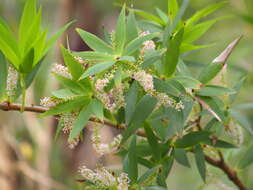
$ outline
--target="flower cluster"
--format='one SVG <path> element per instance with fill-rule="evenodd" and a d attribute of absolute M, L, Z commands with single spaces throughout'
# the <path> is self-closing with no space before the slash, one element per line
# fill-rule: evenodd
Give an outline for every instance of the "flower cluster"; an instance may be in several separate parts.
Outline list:
<path fill-rule="evenodd" d="M 60 122 L 62 126 L 62 129 L 63 133 L 68 134 L 70 133 L 73 127 L 75 121 L 78 115 L 76 114 L 78 113 L 65 113 L 61 115 Z M 80 138 L 78 137 L 73 140 L 68 142 L 69 146 L 70 149 L 74 149 L 79 143 L 80 142 Z"/>
<path fill-rule="evenodd" d="M 6 88 L 7 94 L 8 96 L 12 96 L 15 95 L 15 90 L 17 86 L 18 77 L 18 73 L 15 68 L 11 65 L 9 65 L 8 70 L 7 80 L 7 84 Z"/>
<path fill-rule="evenodd" d="M 134 79 L 139 82 L 139 83 L 143 88 L 145 92 L 157 98 L 158 102 L 157 106 L 155 107 L 159 108 L 162 105 L 166 107 L 174 107 L 175 109 L 180 111 L 180 110 L 184 109 L 184 106 L 182 102 L 181 101 L 177 102 L 166 94 L 155 91 L 153 81 L 153 76 L 150 74 L 149 74 L 142 70 L 136 72 L 134 72 L 132 76 L 133 78 Z"/>
<path fill-rule="evenodd" d="M 104 89 L 107 85 L 109 82 L 111 77 L 105 77 L 107 78 L 99 79 L 97 80 L 95 84 L 95 88 L 97 92 L 96 94 L 97 98 L 101 100 L 101 101 L 104 105 L 106 109 L 111 110 L 109 111 L 114 112 L 116 111 L 120 108 L 125 106 L 124 89 L 123 85 L 117 86 L 113 88 L 107 92 Z"/>
<path fill-rule="evenodd" d="M 54 63 L 51 71 L 53 73 L 55 73 L 62 76 L 66 78 L 71 78 L 71 74 L 69 72 L 67 67 L 60 64 L 55 63 L 55 65 Z"/>
<path fill-rule="evenodd" d="M 60 103 L 60 100 L 59 100 L 55 98 L 49 97 L 45 97 L 40 100 L 40 105 L 44 106 L 45 107 L 49 107 L 49 108 L 53 107 L 59 103 Z"/>
<path fill-rule="evenodd" d="M 113 153 L 117 151 L 118 151 L 122 138 L 122 135 L 119 135 L 115 137 L 111 143 L 107 144 L 102 143 L 101 140 L 101 135 L 99 133 L 99 127 L 95 126 L 94 127 L 94 132 L 93 130 L 92 140 L 93 146 L 96 152 L 102 155 Z"/>
<path fill-rule="evenodd" d="M 155 45 L 154 41 L 150 40 L 146 41 L 143 43 L 143 48 L 141 50 L 142 55 L 146 50 L 151 50 L 155 49 L 156 46 Z M 141 33 L 140 36 L 145 36 L 151 33 L 149 31 L 145 31 Z"/>
<path fill-rule="evenodd" d="M 86 64 L 85 63 L 85 62 L 81 57 L 77 56 L 74 57 L 76 61 L 80 63 L 82 65 Z"/>
<path fill-rule="evenodd" d="M 147 93 L 149 92 L 153 92 L 154 91 L 153 78 L 151 74 L 149 74 L 142 70 L 143 71 L 138 71 L 133 74 L 133 79 L 134 79 L 140 83 L 140 84 Z"/>
<path fill-rule="evenodd" d="M 89 169 L 85 166 L 83 166 L 79 168 L 79 172 L 85 179 L 93 184 L 98 187 L 103 188 L 117 187 L 117 190 L 128 190 L 129 183 L 130 181 L 126 173 L 121 173 L 118 177 L 113 175 L 112 173 L 105 168 L 104 167 L 100 167 L 98 168 L 94 171 L 90 169 Z"/>

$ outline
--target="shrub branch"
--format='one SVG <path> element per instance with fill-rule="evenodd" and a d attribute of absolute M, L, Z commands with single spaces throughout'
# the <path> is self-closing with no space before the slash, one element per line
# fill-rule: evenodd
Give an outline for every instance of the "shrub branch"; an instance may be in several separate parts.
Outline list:
<path fill-rule="evenodd" d="M 205 155 L 205 160 L 211 165 L 218 168 L 223 171 L 232 182 L 241 190 L 248 190 L 248 189 L 242 182 L 239 178 L 237 172 L 231 167 L 226 163 L 221 152 L 219 152 L 219 159 L 215 159 L 207 155 Z M 8 102 L 3 102 L 5 103 L 0 103 L 0 110 L 7 111 L 20 111 L 23 105 L 19 104 L 12 104 Z M 31 106 L 24 106 L 24 111 L 39 113 L 43 113 L 47 111 L 49 109 L 41 106 L 29 105 Z M 121 129 L 121 130 L 126 128 L 126 126 L 124 125 L 118 125 L 106 120 L 102 121 L 94 117 L 90 118 L 90 121 L 101 123 L 114 128 Z M 146 137 L 146 135 L 144 131 L 140 130 L 138 132 L 137 130 L 137 135 L 144 137 Z"/>

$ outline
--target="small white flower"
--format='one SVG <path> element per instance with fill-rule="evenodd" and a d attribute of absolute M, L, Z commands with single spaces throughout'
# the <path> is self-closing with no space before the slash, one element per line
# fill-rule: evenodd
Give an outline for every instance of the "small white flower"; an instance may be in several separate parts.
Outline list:
<path fill-rule="evenodd" d="M 156 46 L 155 45 L 154 41 L 150 40 L 146 41 L 142 44 L 144 45 L 142 49 L 142 51 L 150 50 L 154 50 Z"/>
<path fill-rule="evenodd" d="M 83 65 L 85 64 L 85 62 L 81 57 L 77 56 L 74 57 L 76 61 Z"/>
<path fill-rule="evenodd" d="M 147 40 L 149 41 L 145 41 L 143 44 L 143 47 L 141 51 L 143 53 L 145 53 L 143 52 L 147 50 L 151 50 L 155 49 L 156 46 L 155 45 L 154 41 L 150 40 Z M 150 32 L 149 31 L 145 31 L 141 33 L 140 36 L 142 37 L 150 34 Z"/>
<path fill-rule="evenodd" d="M 51 72 L 54 73 L 58 74 L 66 78 L 71 78 L 71 74 L 69 73 L 68 68 L 60 64 L 56 64 L 58 63 L 54 64 L 53 65 Z"/>
<path fill-rule="evenodd" d="M 98 179 L 96 180 L 100 181 L 100 183 L 106 186 L 113 186 L 115 184 L 116 180 L 114 176 L 107 170 L 105 169 L 107 168 L 101 167 L 103 168 L 98 168 L 96 169 L 97 177 Z"/>
<path fill-rule="evenodd" d="M 133 75 L 133 78 L 140 83 L 140 84 L 146 92 L 150 92 L 154 91 L 153 78 L 153 76 L 149 74 L 144 71 L 137 71 L 139 72 L 135 72 Z"/>
<path fill-rule="evenodd" d="M 177 104 L 176 102 L 175 109 L 179 111 L 184 109 L 184 106 L 182 101 L 179 101 Z"/>
<path fill-rule="evenodd" d="M 9 65 L 8 70 L 7 80 L 7 84 L 6 88 L 7 94 L 8 96 L 12 96 L 16 94 L 14 94 L 15 92 L 15 90 L 17 86 L 18 77 L 18 73 L 15 68 L 11 65 Z"/>
<path fill-rule="evenodd" d="M 95 151 L 101 155 L 109 154 L 114 153 L 117 151 L 118 151 L 122 138 L 122 135 L 119 135 L 115 137 L 111 143 L 107 144 L 101 142 L 101 136 L 99 134 L 99 127 L 95 126 L 94 125 L 94 129 L 93 134 L 91 139 L 93 144 L 93 149 L 94 147 Z"/>
<path fill-rule="evenodd" d="M 103 90 L 105 86 L 109 83 L 109 81 L 106 77 L 105 79 L 98 79 L 95 84 L 95 86 L 96 90 L 101 91 Z"/>
<path fill-rule="evenodd" d="M 68 146 L 70 149 L 74 149 L 79 143 L 80 142 L 80 138 L 78 137 L 73 140 L 68 142 Z"/>
<path fill-rule="evenodd" d="M 73 127 L 75 121 L 77 117 L 77 113 L 65 113 L 61 115 L 61 120 L 63 127 L 62 131 L 66 134 L 69 134 Z"/>
<path fill-rule="evenodd" d="M 98 91 L 96 95 L 98 99 L 100 99 L 103 104 L 104 104 L 105 108 L 111 111 L 111 112 L 115 112 L 116 111 L 120 108 L 125 106 L 125 103 L 124 90 L 122 85 L 120 86 L 115 87 L 108 92 L 103 91 Z M 101 89 L 100 87 L 104 85 L 99 85 L 99 89 Z"/>
<path fill-rule="evenodd" d="M 78 172 L 87 180 L 93 182 L 95 180 L 97 176 L 95 172 L 90 169 L 89 169 L 85 166 L 83 166 L 79 168 Z"/>
<path fill-rule="evenodd" d="M 139 36 L 142 37 L 143 37 L 150 34 L 150 32 L 148 31 L 144 31 L 140 33 Z"/>
<path fill-rule="evenodd" d="M 58 103 L 59 103 L 57 100 L 50 97 L 45 97 L 40 100 L 40 105 L 44 106 L 45 107 L 49 107 L 49 108 L 53 107 Z"/>
<path fill-rule="evenodd" d="M 118 190 L 128 190 L 129 182 L 130 184 L 130 179 L 129 179 L 127 174 L 125 173 L 121 173 L 119 177 L 117 178 L 118 184 Z"/>

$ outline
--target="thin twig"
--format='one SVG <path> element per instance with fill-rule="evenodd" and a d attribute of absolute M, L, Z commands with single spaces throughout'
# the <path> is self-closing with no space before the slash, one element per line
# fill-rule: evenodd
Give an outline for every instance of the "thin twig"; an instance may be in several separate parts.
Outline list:
<path fill-rule="evenodd" d="M 236 171 L 232 168 L 224 161 L 223 156 L 222 157 L 222 158 L 218 160 L 216 159 L 214 159 L 206 155 L 205 156 L 205 160 L 210 164 L 222 170 L 233 183 L 241 190 L 248 190 L 248 189 L 242 182 L 239 178 Z M 221 153 L 220 155 L 222 155 Z"/>
<path fill-rule="evenodd" d="M 219 153 L 220 157 L 220 159 L 219 160 L 212 158 L 209 156 L 205 155 L 205 160 L 210 164 L 222 170 L 233 183 L 241 190 L 248 190 L 247 188 L 242 182 L 239 178 L 236 171 L 232 168 L 225 162 L 221 153 Z M 0 105 L 0 109 L 6 111 L 20 111 L 21 105 L 19 104 L 13 104 L 5 103 L 1 103 Z M 124 129 L 127 127 L 124 125 L 117 125 L 109 121 L 101 121 L 98 119 L 94 117 L 93 116 L 90 120 L 90 121 L 102 123 L 110 127 L 116 128 L 119 129 Z M 31 105 L 32 106 L 25 106 L 24 109 L 26 111 L 40 113 L 46 112 L 49 109 L 44 107 Z M 137 131 L 137 135 L 144 137 L 146 137 L 146 135 L 144 131 Z"/>
<path fill-rule="evenodd" d="M 11 104 L 7 102 L 3 102 L 5 103 L 0 103 L 0 110 L 7 111 L 20 111 L 21 107 L 21 104 Z M 91 117 L 90 120 L 90 121 L 99 123 L 104 124 L 107 126 L 119 129 L 126 129 L 126 126 L 124 125 L 118 125 L 111 122 L 107 120 L 102 121 L 95 117 Z M 50 109 L 41 106 L 29 105 L 31 106 L 26 106 L 24 107 L 24 111 L 31 112 L 39 113 L 43 113 L 49 110 Z M 145 132 L 143 130 L 139 130 L 136 132 L 138 136 L 146 137 Z"/>

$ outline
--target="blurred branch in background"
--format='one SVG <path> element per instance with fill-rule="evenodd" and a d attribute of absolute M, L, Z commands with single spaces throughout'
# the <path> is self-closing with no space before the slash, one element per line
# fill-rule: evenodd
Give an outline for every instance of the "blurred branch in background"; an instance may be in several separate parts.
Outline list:
<path fill-rule="evenodd" d="M 16 162 L 15 160 L 12 164 L 12 167 L 15 168 L 16 171 L 19 172 L 23 173 L 23 174 L 46 189 L 50 189 L 53 188 L 57 189 L 68 190 L 68 188 L 62 184 L 41 173 L 40 171 L 36 171 L 35 169 L 31 168 L 24 157 L 20 151 L 19 143 L 16 141 L 15 137 L 13 137 L 6 127 L 7 126 L 2 126 L 2 132 L 4 141 L 5 140 L 7 148 L 8 147 L 10 147 L 10 149 L 14 154 L 15 152 Z M 45 165 L 44 161 L 39 164 L 41 165 Z M 16 183 L 11 183 L 14 184 Z"/>

